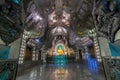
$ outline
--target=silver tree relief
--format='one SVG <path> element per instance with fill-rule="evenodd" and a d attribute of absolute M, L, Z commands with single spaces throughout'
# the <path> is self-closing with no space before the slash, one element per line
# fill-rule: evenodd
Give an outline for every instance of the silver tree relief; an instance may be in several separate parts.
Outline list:
<path fill-rule="evenodd" d="M 114 38 L 116 33 L 119 29 L 120 27 L 120 22 L 119 24 L 120 18 L 120 13 L 119 15 L 120 11 L 120 7 L 119 9 L 120 3 L 119 5 L 120 1 L 120 0 L 110 0 L 112 1 L 106 0 L 94 0 L 93 12 L 92 12 L 95 25 L 98 35 L 106 38 L 111 42 L 114 42 Z"/>

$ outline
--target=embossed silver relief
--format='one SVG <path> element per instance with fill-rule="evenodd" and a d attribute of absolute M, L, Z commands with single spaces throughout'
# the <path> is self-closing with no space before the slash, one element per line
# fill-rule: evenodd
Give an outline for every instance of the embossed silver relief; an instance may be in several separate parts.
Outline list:
<path fill-rule="evenodd" d="M 120 76 L 120 59 L 114 58 L 108 58 L 104 57 L 103 60 L 104 63 L 106 76 L 107 80 L 119 80 Z"/>
<path fill-rule="evenodd" d="M 108 39 L 109 41 L 114 42 L 114 38 L 116 33 L 120 27 L 120 22 L 119 24 L 120 19 L 120 15 L 117 7 L 118 6 L 116 2 L 116 0 L 112 1 L 109 1 L 109 4 L 107 4 L 107 0 L 102 0 L 104 1 L 100 0 L 94 0 L 93 12 L 92 12 L 95 25 L 97 32 L 99 36 L 102 36 Z"/>

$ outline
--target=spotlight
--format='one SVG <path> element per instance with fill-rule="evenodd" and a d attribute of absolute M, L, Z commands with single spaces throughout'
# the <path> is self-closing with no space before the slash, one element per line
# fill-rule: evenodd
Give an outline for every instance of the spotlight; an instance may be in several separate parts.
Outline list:
<path fill-rule="evenodd" d="M 53 20 L 53 23 L 56 23 L 57 21 L 58 20 Z"/>
<path fill-rule="evenodd" d="M 33 18 L 35 21 L 40 20 L 42 20 L 42 16 L 41 18 L 36 12 L 34 16 L 33 17 Z"/>
<path fill-rule="evenodd" d="M 39 43 L 41 41 L 39 39 L 35 39 L 35 41 Z"/>
<path fill-rule="evenodd" d="M 64 19 L 62 19 L 62 22 L 66 22 L 66 20 Z"/>

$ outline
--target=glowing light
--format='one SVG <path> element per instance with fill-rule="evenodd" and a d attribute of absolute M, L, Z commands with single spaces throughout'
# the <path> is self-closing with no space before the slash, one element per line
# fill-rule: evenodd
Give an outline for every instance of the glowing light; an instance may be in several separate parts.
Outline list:
<path fill-rule="evenodd" d="M 20 2 L 20 0 L 12 0 L 15 2 L 13 3 L 19 4 Z"/>
<path fill-rule="evenodd" d="M 57 20 L 53 20 L 53 23 L 57 22 Z"/>
<path fill-rule="evenodd" d="M 67 52 L 65 52 L 65 55 L 67 55 Z"/>
<path fill-rule="evenodd" d="M 66 22 L 66 20 L 64 19 L 62 19 L 62 22 Z"/>
<path fill-rule="evenodd" d="M 62 32 L 62 30 L 59 26 L 57 30 L 59 31 L 57 32 Z"/>
<path fill-rule="evenodd" d="M 35 54 L 32 55 L 35 56 Z"/>
<path fill-rule="evenodd" d="M 52 31 L 52 34 L 55 34 L 56 32 L 61 34 L 62 32 L 66 34 L 67 32 L 67 30 L 63 27 L 57 26 L 59 27 L 55 27 Z"/>
<path fill-rule="evenodd" d="M 42 28 L 42 25 L 37 26 L 40 28 Z"/>
<path fill-rule="evenodd" d="M 39 39 L 35 39 L 35 41 L 39 43 L 40 42 Z"/>
<path fill-rule="evenodd" d="M 65 56 L 55 56 L 53 57 L 55 64 L 55 65 L 60 66 L 65 66 L 67 63 L 67 57 Z"/>
<path fill-rule="evenodd" d="M 88 65 L 90 70 L 94 72 L 98 73 L 98 67 L 97 60 L 89 57 L 91 56 L 89 54 L 88 56 Z"/>
<path fill-rule="evenodd" d="M 42 18 L 38 15 L 36 15 L 35 19 L 36 17 L 36 20 L 42 20 Z"/>
<path fill-rule="evenodd" d="M 83 32 L 79 32 L 81 31 L 77 32 L 78 35 L 83 35 Z"/>
<path fill-rule="evenodd" d="M 58 47 L 58 51 L 56 51 L 60 54 L 58 55 L 63 55 L 63 49 L 62 45 L 59 45 Z"/>
<path fill-rule="evenodd" d="M 33 18 L 35 21 L 42 20 L 43 18 L 36 13 L 34 13 Z"/>
<path fill-rule="evenodd" d="M 63 15 L 67 21 L 70 17 L 70 14 L 69 14 L 64 11 L 63 10 Z"/>
<path fill-rule="evenodd" d="M 63 50 L 58 50 L 59 55 L 63 55 Z"/>
<path fill-rule="evenodd" d="M 35 58 L 35 57 L 33 57 L 32 59 L 34 62 Z"/>
<path fill-rule="evenodd" d="M 50 20 L 53 20 L 53 17 L 50 17 Z"/>

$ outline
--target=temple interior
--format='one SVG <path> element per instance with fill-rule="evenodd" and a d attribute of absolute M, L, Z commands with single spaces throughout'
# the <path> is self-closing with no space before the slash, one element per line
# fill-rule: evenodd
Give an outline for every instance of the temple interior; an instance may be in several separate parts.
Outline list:
<path fill-rule="evenodd" d="M 0 80 L 120 80 L 120 0 L 0 0 Z"/>

